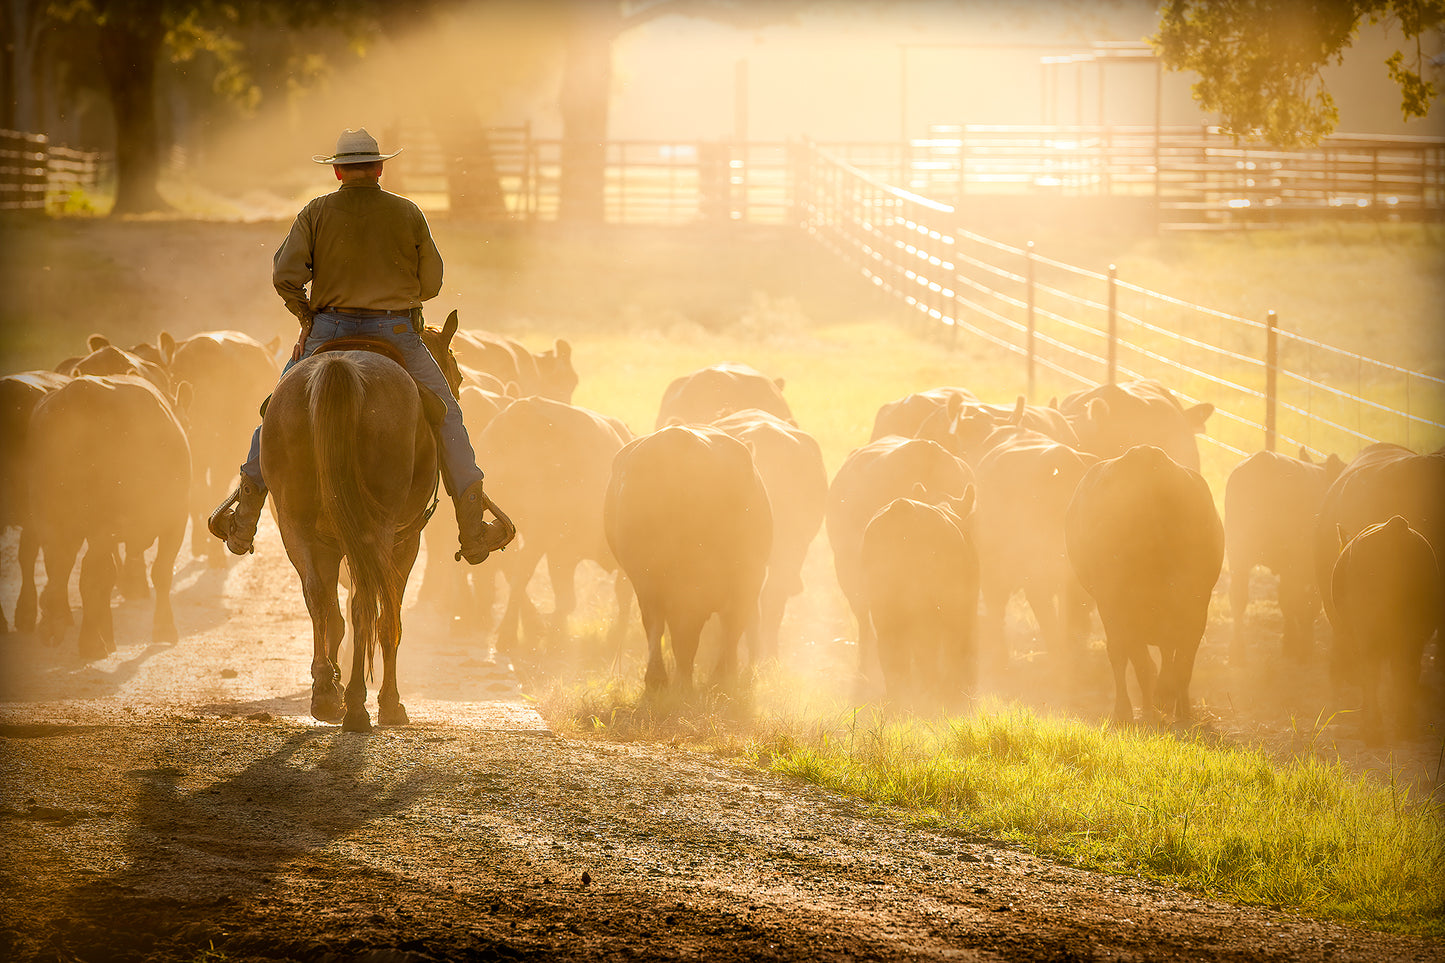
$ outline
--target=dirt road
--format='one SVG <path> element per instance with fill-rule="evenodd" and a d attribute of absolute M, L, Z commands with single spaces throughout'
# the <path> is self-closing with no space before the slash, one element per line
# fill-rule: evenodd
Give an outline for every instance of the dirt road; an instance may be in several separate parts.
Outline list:
<path fill-rule="evenodd" d="M 0 638 L 0 874 L 0 960 L 292 961 L 384 963 L 437 960 L 591 959 L 826 960 L 1428 960 L 1445 958 L 1441 946 L 1321 924 L 1286 914 L 1203 900 L 1162 886 L 1055 865 L 993 841 L 912 829 L 850 801 L 697 751 L 559 737 L 524 699 L 511 673 L 418 608 L 407 616 L 401 688 L 412 725 L 349 735 L 307 717 L 310 630 L 291 571 L 268 519 L 256 554 L 220 571 L 182 554 L 176 592 L 179 645 L 148 646 L 150 603 L 125 601 L 116 612 L 117 653 L 100 663 L 79 663 L 72 636 L 56 650 L 16 633 Z M 15 596 L 14 533 L 3 542 L 6 607 Z"/>

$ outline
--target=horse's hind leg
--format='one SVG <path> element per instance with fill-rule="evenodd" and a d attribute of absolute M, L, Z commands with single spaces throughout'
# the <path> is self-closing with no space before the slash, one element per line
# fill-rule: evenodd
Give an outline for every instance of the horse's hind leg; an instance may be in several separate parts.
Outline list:
<path fill-rule="evenodd" d="M 331 723 L 341 722 L 344 714 L 344 692 L 339 681 L 339 673 L 335 660 L 344 628 L 337 592 L 340 557 L 312 554 L 305 559 L 302 581 L 303 594 L 313 624 L 313 646 L 311 715 L 320 721 Z"/>
<path fill-rule="evenodd" d="M 383 657 L 383 680 L 378 695 L 378 723 L 385 726 L 407 725 L 410 721 L 406 709 L 400 700 L 397 679 L 397 655 L 402 635 L 401 601 L 405 593 L 407 580 L 419 548 L 419 537 L 409 541 L 405 540 L 395 548 L 394 562 L 400 581 L 395 593 L 396 606 L 385 604 L 377 626 Z"/>

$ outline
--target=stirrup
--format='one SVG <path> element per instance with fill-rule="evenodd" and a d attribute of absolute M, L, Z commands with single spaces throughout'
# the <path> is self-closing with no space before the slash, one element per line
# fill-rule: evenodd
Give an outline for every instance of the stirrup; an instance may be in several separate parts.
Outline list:
<path fill-rule="evenodd" d="M 480 557 L 473 563 L 469 557 L 468 563 L 477 564 L 484 560 L 491 552 L 503 550 L 515 537 L 517 533 L 515 525 L 487 494 L 483 490 L 480 494 L 482 511 L 490 511 L 496 517 L 496 522 L 481 521 L 481 544 L 475 548 L 480 549 Z M 454 561 L 461 561 L 468 554 L 460 547 L 454 556 Z"/>
<path fill-rule="evenodd" d="M 240 501 L 242 484 L 238 483 L 229 496 L 208 517 L 207 526 L 210 533 L 215 537 L 223 541 L 228 540 L 230 533 L 230 523 L 234 515 L 233 508 Z M 222 521 L 226 522 L 223 529 L 221 525 Z"/>

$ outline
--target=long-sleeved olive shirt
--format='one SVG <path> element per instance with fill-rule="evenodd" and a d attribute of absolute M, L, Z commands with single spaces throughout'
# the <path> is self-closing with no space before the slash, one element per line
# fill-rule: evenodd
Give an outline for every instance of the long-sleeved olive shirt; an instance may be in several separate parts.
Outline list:
<path fill-rule="evenodd" d="M 338 307 L 394 310 L 402 314 L 439 294 L 444 266 L 422 211 L 407 198 L 384 191 L 375 181 L 343 184 L 335 191 L 312 200 L 299 213 L 287 237 L 274 256 L 273 283 L 289 310 L 305 323 L 321 309 Z"/>

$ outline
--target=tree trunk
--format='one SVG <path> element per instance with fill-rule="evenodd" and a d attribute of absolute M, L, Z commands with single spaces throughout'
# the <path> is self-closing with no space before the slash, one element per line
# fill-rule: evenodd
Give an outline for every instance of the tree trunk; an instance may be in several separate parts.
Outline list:
<path fill-rule="evenodd" d="M 172 209 L 158 193 L 157 184 L 160 171 L 160 147 L 155 96 L 157 58 L 165 34 L 157 11 L 153 22 L 142 22 L 134 19 L 102 25 L 100 29 L 100 62 L 107 83 L 116 125 L 116 199 L 111 215 L 152 212 Z"/>
<path fill-rule="evenodd" d="M 568 40 L 560 98 L 562 133 L 559 209 L 559 220 L 600 223 L 604 218 L 606 158 L 612 65 L 612 45 L 623 24 L 616 4 L 589 1 L 575 6 L 572 30 Z"/>

